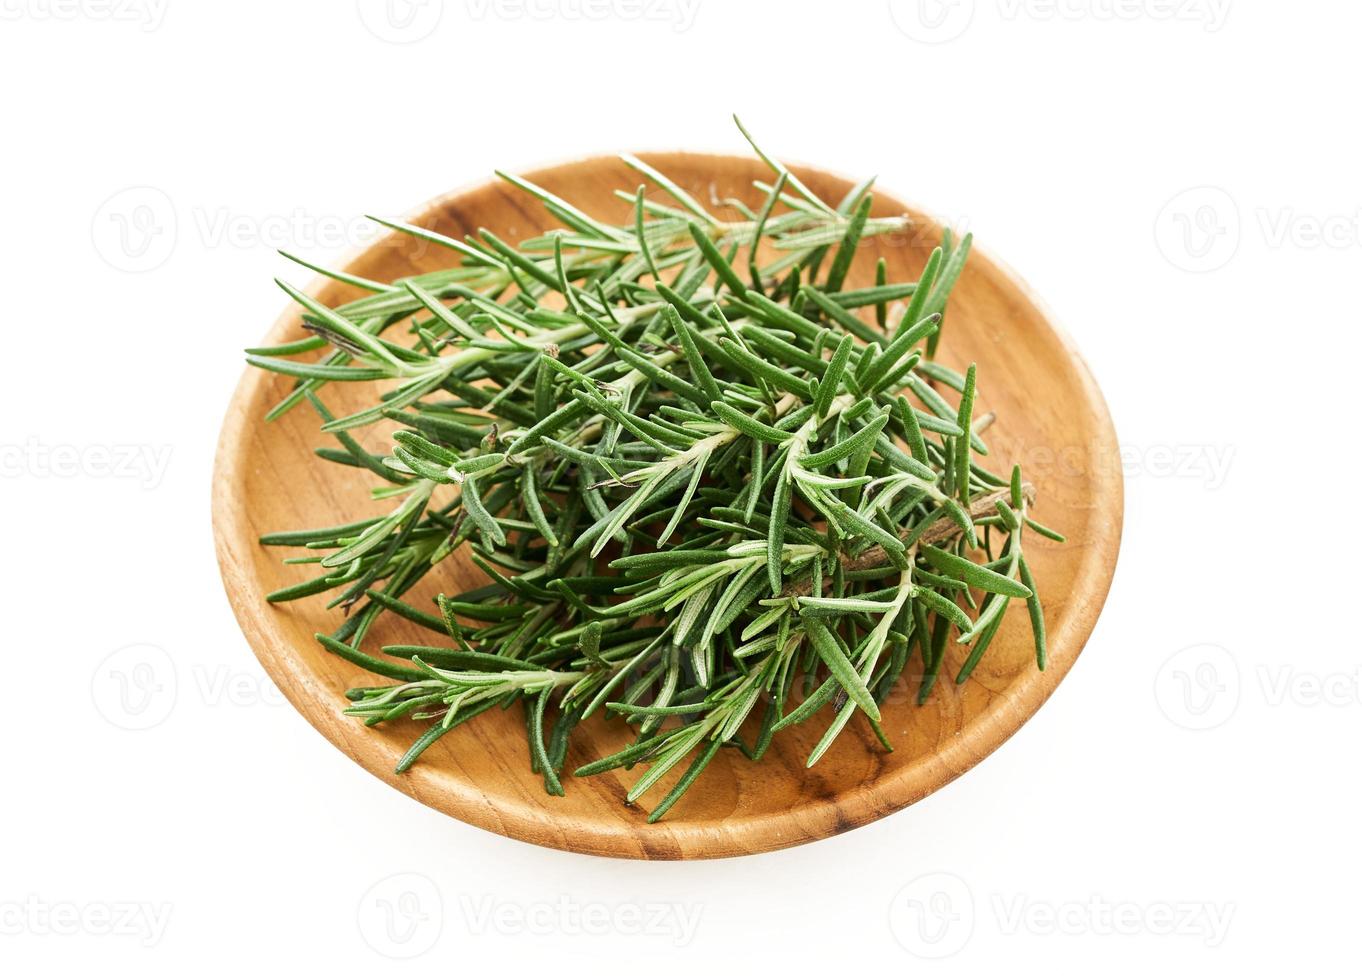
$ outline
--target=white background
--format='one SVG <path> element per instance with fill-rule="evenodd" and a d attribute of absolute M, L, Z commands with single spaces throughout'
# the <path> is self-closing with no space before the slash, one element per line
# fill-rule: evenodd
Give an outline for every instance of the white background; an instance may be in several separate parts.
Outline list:
<path fill-rule="evenodd" d="M 556 969 L 564 976 L 694 976 L 697 969 L 833 975 L 867 965 L 905 976 L 931 955 L 942 977 L 1044 969 L 1053 977 L 1301 971 L 1352 961 L 1357 918 L 1359 657 L 1348 533 L 1353 503 L 1359 257 L 1358 7 L 1331 1 L 1168 0 L 776 3 L 449 0 L 387 14 L 376 3 L 0 0 L 0 80 L 4 87 L 0 254 L 5 286 L 0 435 L 4 513 L 4 795 L 0 810 L 0 971 L 9 976 L 237 976 L 246 970 L 338 976 L 469 976 Z M 962 225 L 1027 278 L 1079 342 L 1108 398 L 1127 457 L 1127 510 L 1122 558 L 1109 604 L 1083 657 L 1047 707 L 993 757 L 925 802 L 861 830 L 794 850 L 731 861 L 654 866 L 550 852 L 464 826 L 383 787 L 318 736 L 267 684 L 227 608 L 213 554 L 207 505 L 215 436 L 243 359 L 283 305 L 272 276 L 308 280 L 273 252 L 280 245 L 325 262 L 364 241 L 363 213 L 399 214 L 431 196 L 490 173 L 589 152 L 657 148 L 743 150 L 728 114 L 736 109 L 772 152 L 880 181 Z"/>

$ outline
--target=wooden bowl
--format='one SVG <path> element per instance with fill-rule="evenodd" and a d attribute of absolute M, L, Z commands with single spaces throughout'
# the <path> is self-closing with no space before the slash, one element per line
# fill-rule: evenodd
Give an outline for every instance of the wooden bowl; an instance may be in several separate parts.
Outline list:
<path fill-rule="evenodd" d="M 976 249 L 952 296 L 938 359 L 956 368 L 978 361 L 980 384 L 976 413 L 997 412 L 998 422 L 987 432 L 995 472 L 1021 462 L 1038 495 L 1035 517 L 1068 535 L 1062 546 L 1031 534 L 1027 551 L 1042 596 L 1049 633 L 1049 668 L 1036 671 L 1024 603 L 1014 602 L 999 635 L 966 685 L 953 686 L 961 650 L 952 648 L 930 701 L 919 708 L 908 694 L 918 686 L 912 665 L 884 710 L 883 723 L 897 751 L 885 753 L 861 718 L 853 722 L 814 769 L 804 761 L 828 721 L 823 716 L 779 734 L 764 761 L 754 764 L 735 751 L 721 752 L 693 789 L 657 825 L 646 824 L 646 807 L 661 797 L 656 788 L 635 807 L 625 803 L 626 788 L 639 772 L 566 779 L 566 798 L 549 797 L 530 768 L 521 708 L 485 714 L 440 740 L 403 776 L 393 766 L 424 725 L 411 721 L 370 728 L 343 714 L 345 689 L 375 681 L 371 675 L 321 649 L 312 634 L 336 628 L 340 613 L 325 610 L 322 596 L 273 607 L 264 595 L 311 573 L 280 563 L 287 551 L 259 546 L 260 533 L 333 524 L 383 510 L 365 499 L 373 478 L 316 458 L 313 447 L 332 444 L 306 406 L 268 424 L 263 415 L 289 388 L 289 380 L 248 368 L 230 405 L 219 443 L 213 492 L 215 538 L 225 587 L 241 627 L 262 664 L 293 705 L 336 746 L 381 779 L 425 804 L 482 828 L 533 843 L 591 854 L 650 859 L 708 858 L 761 852 L 827 837 L 895 812 L 948 783 L 992 752 L 1038 709 L 1074 663 L 1100 612 L 1114 571 L 1122 518 L 1122 485 L 1115 434 L 1100 392 L 1073 345 L 1015 276 Z M 557 225 L 536 201 L 498 181 L 437 198 L 407 220 L 457 238 L 486 226 L 512 242 Z M 625 222 L 630 210 L 611 191 L 638 186 L 639 177 L 615 158 L 601 157 L 550 167 L 525 176 L 599 217 Z M 943 231 L 937 222 L 877 189 L 874 214 L 910 214 L 912 232 L 864 244 L 848 286 L 869 285 L 877 258 L 888 260 L 891 281 L 916 278 Z M 759 160 L 662 152 L 643 157 L 704 201 L 733 197 L 759 204 L 752 180 L 771 178 Z M 343 268 L 382 281 L 448 266 L 452 253 L 393 234 L 366 248 Z M 629 734 L 622 722 L 597 716 L 576 731 L 566 771 L 623 746 Z M 432 573 L 412 601 L 481 584 L 481 572 L 454 559 Z M 416 627 L 388 615 L 365 643 L 429 642 Z M 836 202 L 851 182 L 811 168 L 794 168 L 815 192 Z M 291 305 L 267 334 L 270 345 L 303 337 L 298 308 Z M 327 388 L 328 406 L 339 415 L 370 403 L 350 384 Z M 356 298 L 359 291 L 320 279 L 308 291 L 330 306 Z M 371 451 L 387 451 L 386 431 L 358 434 Z"/>

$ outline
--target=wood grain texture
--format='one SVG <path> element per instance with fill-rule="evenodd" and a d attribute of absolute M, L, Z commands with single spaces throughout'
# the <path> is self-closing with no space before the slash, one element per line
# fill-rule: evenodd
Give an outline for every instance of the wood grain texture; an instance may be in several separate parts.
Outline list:
<path fill-rule="evenodd" d="M 370 729 L 343 714 L 345 690 L 375 679 L 319 647 L 312 633 L 333 630 L 341 617 L 318 597 L 272 607 L 263 596 L 310 573 L 280 563 L 291 550 L 258 546 L 259 534 L 348 521 L 386 509 L 366 500 L 373 477 L 317 459 L 312 449 L 330 443 L 307 406 L 267 425 L 263 415 L 288 389 L 290 381 L 252 368 L 240 381 L 221 432 L 213 490 L 213 524 L 224 585 L 243 631 L 264 667 L 295 707 L 336 746 L 384 781 L 431 807 L 488 830 L 537 844 L 598 855 L 658 859 L 734 856 L 791 846 L 852 829 L 908 806 L 960 775 L 993 751 L 1036 711 L 1070 669 L 1093 628 L 1109 588 L 1118 553 L 1123 501 L 1117 442 L 1102 396 L 1077 352 L 1016 277 L 976 248 L 952 297 L 938 359 L 956 368 L 978 361 L 980 384 L 976 413 L 997 412 L 998 422 L 987 432 L 995 472 L 1021 461 L 1037 492 L 1036 518 L 1068 534 L 1064 545 L 1029 535 L 1027 552 L 1043 599 L 1050 640 L 1049 669 L 1036 671 L 1024 603 L 1013 602 L 1000 633 L 968 683 L 958 689 L 951 682 L 964 648 L 949 649 L 941 680 L 925 707 L 912 704 L 921 664 L 915 661 L 884 708 L 883 724 L 897 751 L 886 753 L 859 716 L 813 770 L 803 764 L 832 712 L 779 734 L 765 760 L 754 764 L 735 751 L 720 752 L 697 785 L 656 825 L 645 824 L 646 808 L 626 805 L 624 791 L 638 772 L 566 779 L 567 797 L 549 797 L 530 768 L 521 708 L 484 714 L 436 743 L 412 770 L 399 777 L 393 766 L 424 725 L 411 720 Z M 496 181 L 433 200 L 407 220 L 457 238 L 485 226 L 514 242 L 556 225 L 533 199 Z M 872 284 L 876 259 L 888 260 L 891 281 L 916 278 L 942 232 L 936 221 L 877 189 L 874 214 L 911 214 L 911 231 L 864 244 L 848 279 L 848 288 Z M 614 158 L 595 158 L 543 169 L 525 175 L 599 217 L 625 222 L 630 208 L 611 191 L 637 186 L 639 176 Z M 770 177 L 758 160 L 663 152 L 643 156 L 704 201 L 733 197 L 758 205 L 751 181 Z M 453 253 L 405 236 L 390 235 L 353 257 L 343 268 L 381 281 L 449 266 Z M 630 733 L 621 722 L 595 717 L 576 731 L 566 767 L 570 770 L 624 745 Z M 451 592 L 481 584 L 481 572 L 456 558 L 435 571 L 408 598 L 419 604 L 440 590 Z M 391 616 L 382 618 L 365 645 L 421 641 L 419 628 Z M 794 168 L 816 193 L 836 202 L 851 185 L 849 181 L 811 168 Z M 327 387 L 328 407 L 341 415 L 369 403 L 353 385 Z M 275 344 L 303 336 L 296 305 L 287 308 L 264 341 Z M 358 290 L 320 279 L 307 290 L 331 306 L 358 297 Z M 356 434 L 369 450 L 387 452 L 387 431 L 376 428 Z M 665 789 L 654 789 L 641 803 L 655 803 Z"/>

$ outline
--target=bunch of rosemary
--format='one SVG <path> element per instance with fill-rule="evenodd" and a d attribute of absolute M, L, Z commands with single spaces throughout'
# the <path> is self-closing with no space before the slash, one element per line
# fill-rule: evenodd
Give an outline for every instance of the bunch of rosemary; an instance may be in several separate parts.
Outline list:
<path fill-rule="evenodd" d="M 1045 667 L 1045 628 L 1022 546 L 1024 529 L 1058 537 L 1028 516 L 1031 492 L 1015 469 L 1006 480 L 978 465 L 986 420 L 974 421 L 975 367 L 962 375 L 932 361 L 949 294 L 969 253 L 969 237 L 936 249 L 916 282 L 888 283 L 883 261 L 870 288 L 845 287 L 861 240 L 905 227 L 906 218 L 872 218 L 869 180 L 832 207 L 753 144 L 774 174 L 758 212 L 726 200 L 737 220 L 722 220 L 664 175 L 632 156 L 623 159 L 666 196 L 619 192 L 632 206 L 632 223 L 612 226 L 516 176 L 500 176 L 541 202 L 563 227 L 513 246 L 487 229 L 462 241 L 396 222 L 386 225 L 451 250 L 459 265 L 387 284 L 307 266 L 372 294 L 332 310 L 280 283 L 303 308 L 308 340 L 248 352 L 250 364 L 300 379 L 269 419 L 308 401 L 340 445 L 316 450 L 326 460 L 371 471 L 395 505 L 385 517 L 263 537 L 264 545 L 304 546 L 322 574 L 269 596 L 279 602 L 330 591 L 349 618 L 321 644 L 391 683 L 349 690 L 350 712 L 371 725 L 406 715 L 432 723 L 397 766 L 403 772 L 439 737 L 483 711 L 524 702 L 531 764 L 556 795 L 575 724 L 599 710 L 617 714 L 637 731 L 627 749 L 576 769 L 577 776 L 647 764 L 627 796 L 633 802 L 675 769 L 681 774 L 648 817 L 665 814 L 724 745 L 759 759 L 776 733 L 831 706 L 833 719 L 807 761 L 812 767 L 858 711 L 886 745 L 879 708 L 916 651 L 922 662 L 919 702 L 933 690 L 949 639 L 973 646 L 955 680 L 963 682 L 992 642 L 1012 598 L 1029 605 L 1039 667 Z M 487 573 L 487 585 L 418 609 L 400 597 L 457 550 Z M 376 618 L 387 611 L 440 634 L 429 646 L 385 646 L 380 657 L 359 649 Z M 394 381 L 365 411 L 334 418 L 319 396 L 327 383 Z M 387 459 L 368 453 L 350 433 L 384 419 L 401 424 Z M 288 356 L 325 349 L 321 361 L 291 360 Z"/>

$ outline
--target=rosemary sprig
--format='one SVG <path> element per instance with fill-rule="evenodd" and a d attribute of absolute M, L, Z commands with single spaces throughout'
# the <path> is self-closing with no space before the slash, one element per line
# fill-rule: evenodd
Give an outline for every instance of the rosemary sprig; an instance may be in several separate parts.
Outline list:
<path fill-rule="evenodd" d="M 320 575 L 270 595 L 273 602 L 330 592 L 346 618 L 322 643 L 332 652 L 392 682 L 350 690 L 350 713 L 371 725 L 409 716 L 431 723 L 397 767 L 404 771 L 441 735 L 490 708 L 524 703 L 531 766 L 558 795 L 572 728 L 601 710 L 632 725 L 637 738 L 615 755 L 577 767 L 580 776 L 647 764 L 627 795 L 631 802 L 679 772 L 648 818 L 663 816 L 725 745 L 759 760 L 776 733 L 831 706 L 833 718 L 807 761 L 813 766 L 858 712 L 886 745 L 879 708 L 916 655 L 922 664 L 918 700 L 930 696 L 951 636 L 970 648 L 955 682 L 964 683 L 991 643 L 1012 599 L 1026 602 L 1043 670 L 1046 630 L 1022 541 L 1027 531 L 1058 538 L 1029 514 L 1033 495 L 1017 470 L 1001 478 L 979 464 L 987 420 L 975 420 L 976 368 L 961 375 L 931 360 L 970 238 L 936 249 L 917 282 L 891 283 L 881 263 L 873 287 L 845 287 L 861 241 L 906 226 L 905 217 L 875 217 L 869 180 L 832 206 L 758 148 L 775 175 L 757 212 L 734 204 L 737 220 L 725 220 L 641 159 L 623 158 L 647 183 L 618 195 L 632 207 L 630 221 L 611 225 L 517 176 L 499 175 L 539 201 L 563 226 L 512 246 L 487 229 L 460 241 L 395 221 L 384 224 L 450 250 L 454 267 L 385 283 L 316 268 L 370 294 L 331 310 L 281 282 L 301 306 L 310 339 L 247 352 L 250 364 L 299 379 L 269 419 L 309 402 L 338 444 L 316 450 L 326 461 L 367 470 L 382 482 L 371 493 L 394 502 L 386 516 L 266 536 L 261 542 L 305 549 L 290 562 L 320 565 Z M 401 597 L 457 550 L 485 571 L 488 584 L 419 609 Z M 377 616 L 400 615 L 439 636 L 431 645 L 361 649 Z M 322 401 L 327 384 L 390 382 L 368 408 L 337 419 Z M 370 455 L 350 432 L 381 420 L 399 423 L 388 457 Z"/>

